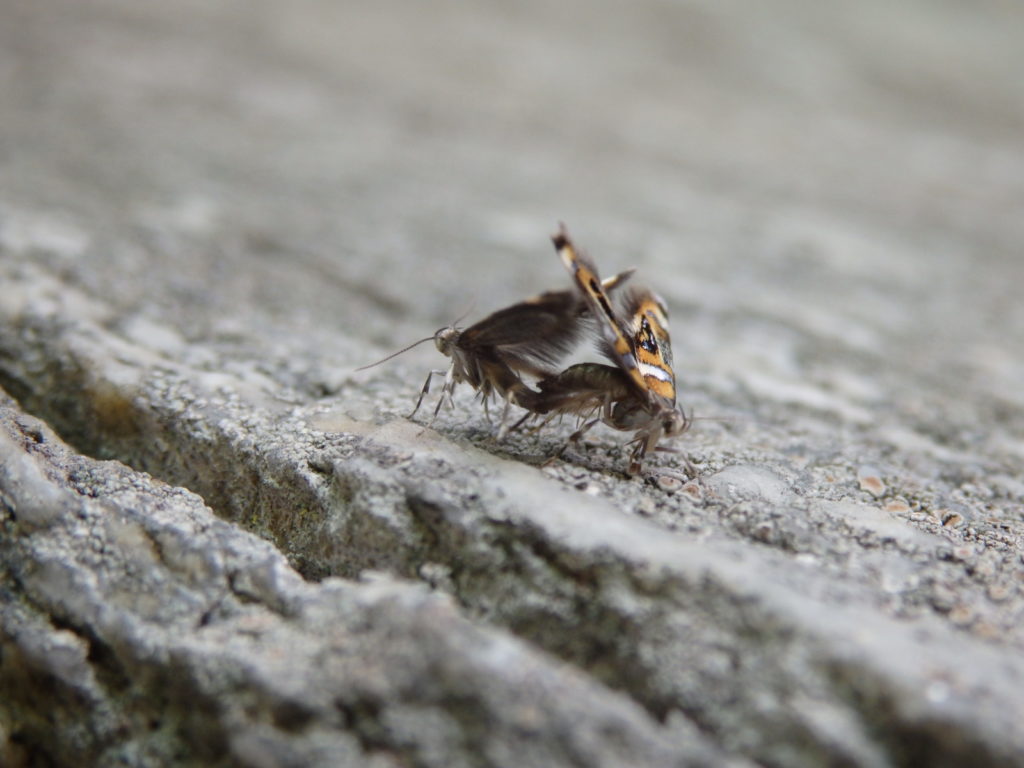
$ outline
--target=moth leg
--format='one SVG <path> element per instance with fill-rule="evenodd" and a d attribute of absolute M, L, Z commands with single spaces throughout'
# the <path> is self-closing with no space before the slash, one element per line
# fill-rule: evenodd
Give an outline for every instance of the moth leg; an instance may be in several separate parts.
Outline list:
<path fill-rule="evenodd" d="M 601 421 L 601 418 L 594 418 L 586 423 L 579 429 L 571 435 L 563 448 L 563 453 L 569 444 L 578 443 L 588 431 Z"/>
<path fill-rule="evenodd" d="M 645 454 L 644 447 L 644 443 L 639 443 L 631 455 L 628 471 L 628 475 L 636 475 L 640 473 L 642 469 L 642 461 Z"/>
<path fill-rule="evenodd" d="M 506 437 L 509 430 L 508 425 L 508 418 L 511 406 L 511 402 L 509 399 L 505 399 L 505 403 L 497 435 L 497 440 L 500 441 Z"/>
<path fill-rule="evenodd" d="M 588 411 L 586 414 L 578 414 L 576 423 L 577 429 L 580 429 L 580 425 L 584 424 L 590 420 L 601 421 L 608 423 L 608 418 L 610 418 L 610 405 L 604 406 L 598 405 Z M 594 424 L 591 424 L 580 432 L 585 432 L 591 428 Z"/>
<path fill-rule="evenodd" d="M 519 428 L 532 417 L 537 415 L 533 413 L 528 411 L 525 415 L 509 428 L 509 432 L 515 431 Z"/>
<path fill-rule="evenodd" d="M 547 415 L 536 413 L 532 411 L 527 411 L 520 419 L 506 431 L 513 432 L 517 430 L 532 418 L 540 419 L 541 415 L 545 417 L 541 420 L 539 420 L 537 424 L 531 427 L 529 431 L 535 433 L 542 428 L 553 421 L 557 417 L 561 420 L 561 414 L 552 413 Z"/>
<path fill-rule="evenodd" d="M 536 433 L 541 429 L 552 422 L 556 418 L 556 414 L 550 414 L 531 429 L 531 433 Z M 562 415 L 558 415 L 559 423 L 560 423 L 562 419 Z"/>
<path fill-rule="evenodd" d="M 430 421 L 431 426 L 438 416 L 441 409 L 447 398 L 450 403 L 452 399 L 452 393 L 449 389 L 447 381 L 443 388 Z"/>
<path fill-rule="evenodd" d="M 562 458 L 571 445 L 578 443 L 587 431 L 602 420 L 598 418 L 587 422 L 584 426 L 573 433 L 557 452 L 543 463 L 542 466 L 548 466 L 558 459 Z"/>
<path fill-rule="evenodd" d="M 419 410 L 426 395 L 429 391 L 432 378 L 436 375 L 446 375 L 446 371 L 432 370 L 431 369 L 422 388 L 414 409 L 406 418 L 411 419 Z"/>
<path fill-rule="evenodd" d="M 595 418 L 585 423 L 583 427 L 579 429 L 570 436 L 569 442 L 579 442 L 586 433 L 594 426 L 602 420 L 599 418 Z"/>
<path fill-rule="evenodd" d="M 656 429 L 652 429 L 646 432 L 642 431 L 638 433 L 633 441 L 636 445 L 631 455 L 631 460 L 627 474 L 634 475 L 641 473 L 643 460 L 649 451 L 656 450 L 658 442 L 662 435 L 661 431 Z"/>
<path fill-rule="evenodd" d="M 646 441 L 644 433 L 637 433 L 637 435 L 625 445 L 630 446 L 634 446 L 630 454 L 630 459 L 627 474 L 631 476 L 639 474 L 642 468 L 642 461 L 646 453 Z"/>
<path fill-rule="evenodd" d="M 436 419 L 447 397 L 447 399 L 451 408 L 454 408 L 453 395 L 454 389 L 457 382 L 454 373 L 455 369 L 453 364 L 445 374 L 445 382 L 442 388 L 442 392 L 428 426 L 432 425 Z"/>

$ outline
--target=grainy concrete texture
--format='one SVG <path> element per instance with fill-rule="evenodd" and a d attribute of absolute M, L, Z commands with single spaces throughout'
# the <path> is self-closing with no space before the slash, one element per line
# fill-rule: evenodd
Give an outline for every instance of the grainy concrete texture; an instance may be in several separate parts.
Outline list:
<path fill-rule="evenodd" d="M 1009 2 L 867 2 L 828 7 L 805 0 L 746 2 L 387 3 L 7 0 L 0 15 L 0 673 L 0 766 L 1024 766 L 1024 386 L 1024 10 Z M 414 422 L 406 418 L 428 371 L 447 362 L 429 343 L 363 373 L 353 371 L 469 312 L 466 323 L 539 291 L 570 286 L 547 238 L 561 219 L 607 274 L 636 265 L 635 283 L 655 287 L 670 307 L 680 399 L 699 419 L 629 478 L 625 435 L 600 427 L 553 462 L 574 426 L 568 421 L 496 440 L 495 426 L 467 390 L 426 429 L 433 397 Z"/>

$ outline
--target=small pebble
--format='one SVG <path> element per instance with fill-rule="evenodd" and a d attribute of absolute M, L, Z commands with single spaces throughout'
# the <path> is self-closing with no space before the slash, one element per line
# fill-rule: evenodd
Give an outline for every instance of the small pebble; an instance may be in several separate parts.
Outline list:
<path fill-rule="evenodd" d="M 949 528 L 956 528 L 960 527 L 965 523 L 965 519 L 960 513 L 953 511 L 946 511 L 946 513 L 941 517 L 942 525 Z"/>
<path fill-rule="evenodd" d="M 867 491 L 877 498 L 883 495 L 886 490 L 886 486 L 880 477 L 880 473 L 875 467 L 869 466 L 861 466 L 858 470 L 858 480 L 861 489 Z"/>
<path fill-rule="evenodd" d="M 766 543 L 771 543 L 775 531 L 775 527 L 773 523 L 769 521 L 761 521 L 755 525 L 752 534 L 754 539 Z"/>
<path fill-rule="evenodd" d="M 973 609 L 965 603 L 959 603 L 952 608 L 949 613 L 949 618 L 952 623 L 958 626 L 964 627 L 970 625 L 975 619 L 975 615 Z"/>
<path fill-rule="evenodd" d="M 683 487 L 683 481 L 672 475 L 662 474 L 657 477 L 657 484 L 659 488 L 670 494 L 674 493 Z"/>
<path fill-rule="evenodd" d="M 973 574 L 975 577 L 986 581 L 992 578 L 995 574 L 996 570 L 996 566 L 991 560 L 983 559 L 974 566 L 973 570 Z"/>
<path fill-rule="evenodd" d="M 653 515 L 656 511 L 656 506 L 652 499 L 647 496 L 643 496 L 636 505 L 636 512 L 642 516 L 649 517 Z"/>
<path fill-rule="evenodd" d="M 960 545 L 953 548 L 952 553 L 952 559 L 959 561 L 965 561 L 972 558 L 975 554 L 975 550 L 973 546 L 969 545 Z"/>
<path fill-rule="evenodd" d="M 954 592 L 949 588 L 943 585 L 937 585 L 932 588 L 932 593 L 930 597 L 932 605 L 936 610 L 944 612 L 951 610 L 954 605 L 956 597 Z"/>
<path fill-rule="evenodd" d="M 701 501 L 703 498 L 703 492 L 699 484 L 693 481 L 690 481 L 683 485 L 681 491 L 697 501 Z"/>
<path fill-rule="evenodd" d="M 1006 584 L 993 584 L 988 587 L 987 592 L 989 599 L 995 602 L 1000 602 L 1005 600 L 1011 595 L 1011 590 Z"/>
<path fill-rule="evenodd" d="M 998 626 L 988 622 L 983 621 L 975 624 L 972 628 L 972 632 L 976 635 L 987 640 L 996 640 L 1002 637 L 1003 633 Z"/>

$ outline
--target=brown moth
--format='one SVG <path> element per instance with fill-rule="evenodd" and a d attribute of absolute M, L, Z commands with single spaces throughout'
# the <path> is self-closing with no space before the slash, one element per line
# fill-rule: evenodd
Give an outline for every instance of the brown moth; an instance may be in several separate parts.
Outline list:
<path fill-rule="evenodd" d="M 446 370 L 433 370 L 427 376 L 410 418 L 418 412 L 436 374 L 444 376 L 444 384 L 430 423 L 436 418 L 444 402 L 453 403 L 453 393 L 459 383 L 467 383 L 478 393 L 486 408 L 491 398 L 495 397 L 506 402 L 498 437 L 504 437 L 509 406 L 532 402 L 537 395 L 523 380 L 523 375 L 537 379 L 556 375 L 559 361 L 579 343 L 589 319 L 589 304 L 574 289 L 547 292 L 497 311 L 463 330 L 452 324 L 382 360 L 357 370 L 372 367 L 432 338 L 438 350 L 452 361 Z M 633 270 L 627 270 L 605 280 L 601 287 L 610 293 L 628 280 Z"/>

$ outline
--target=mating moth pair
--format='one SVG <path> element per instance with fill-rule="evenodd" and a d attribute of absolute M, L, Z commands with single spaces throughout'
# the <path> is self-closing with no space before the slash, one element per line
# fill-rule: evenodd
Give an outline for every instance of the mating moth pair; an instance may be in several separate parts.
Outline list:
<path fill-rule="evenodd" d="M 447 325 L 432 336 L 439 351 L 452 359 L 448 370 L 430 372 L 411 416 L 419 410 L 434 375 L 444 375 L 444 386 L 434 413 L 435 418 L 445 400 L 451 403 L 456 384 L 466 381 L 486 404 L 493 395 L 506 402 L 498 437 L 505 435 L 509 408 L 513 404 L 525 409 L 527 414 L 515 427 L 533 416 L 550 418 L 570 414 L 585 420 L 583 425 L 569 440 L 574 443 L 598 422 L 621 431 L 635 431 L 629 473 L 639 473 L 644 456 L 664 437 L 678 436 L 690 426 L 690 420 L 676 404 L 675 382 L 665 305 L 648 290 L 617 290 L 632 276 L 632 269 L 602 281 L 594 264 L 575 248 L 564 227 L 552 238 L 558 255 L 575 282 L 575 290 L 551 291 L 503 309 L 462 330 Z M 600 352 L 614 364 L 578 363 L 559 371 L 559 363 L 587 335 L 597 336 Z M 523 376 L 536 380 L 536 390 L 523 381 Z"/>

